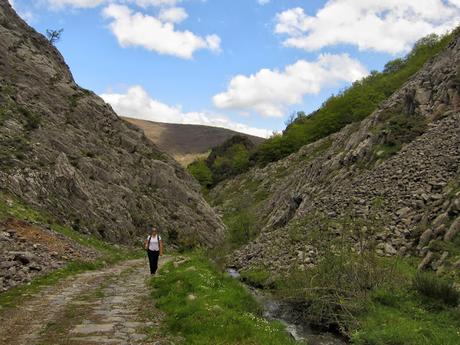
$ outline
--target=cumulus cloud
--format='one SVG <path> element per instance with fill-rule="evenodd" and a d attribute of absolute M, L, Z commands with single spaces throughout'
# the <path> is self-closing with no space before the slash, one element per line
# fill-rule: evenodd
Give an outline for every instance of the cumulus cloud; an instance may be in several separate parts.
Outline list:
<path fill-rule="evenodd" d="M 180 7 L 171 7 L 169 8 L 165 8 L 161 9 L 158 18 L 162 21 L 164 22 L 179 23 L 186 19 L 188 15 L 184 8 Z"/>
<path fill-rule="evenodd" d="M 103 12 L 106 17 L 113 20 L 109 25 L 111 30 L 116 37 L 121 46 L 125 47 L 132 46 L 139 46 L 149 50 L 186 59 L 191 59 L 195 51 L 201 49 L 207 49 L 216 52 L 220 50 L 220 38 L 216 35 L 210 35 L 206 37 L 200 37 L 189 31 L 180 31 L 175 29 L 174 23 L 168 22 L 163 22 L 159 19 L 153 16 L 143 14 L 138 12 L 134 13 L 131 9 L 123 5 L 111 4 L 105 8 Z"/>
<path fill-rule="evenodd" d="M 317 60 L 312 62 L 300 60 L 293 64 L 285 67 L 284 71 L 263 69 L 250 76 L 238 75 L 231 79 L 227 91 L 214 96 L 213 101 L 215 106 L 221 109 L 231 109 L 243 111 L 253 110 L 264 116 L 282 117 L 285 113 L 287 106 L 301 103 L 304 95 L 318 93 L 324 86 L 331 86 L 341 82 L 352 82 L 368 74 L 367 69 L 356 60 L 351 58 L 346 54 L 337 55 L 329 54 L 321 54 Z"/>
<path fill-rule="evenodd" d="M 405 1 L 395 0 L 330 0 L 313 16 L 307 15 L 303 9 L 299 7 L 290 9 L 277 14 L 275 33 L 287 35 L 283 45 L 312 51 L 336 44 L 349 44 L 356 45 L 361 50 L 373 50 L 381 52 L 396 53 L 408 51 L 415 41 L 424 36 L 431 33 L 443 33 L 457 26 L 460 20 L 460 0 L 409 0 Z"/>
<path fill-rule="evenodd" d="M 262 137 L 268 137 L 270 134 L 270 130 L 255 128 L 239 123 L 234 122 L 225 117 L 202 112 L 184 112 L 180 106 L 171 106 L 154 99 L 140 86 L 132 86 L 124 93 L 107 93 L 100 95 L 107 103 L 109 103 L 120 116 L 124 116 L 153 121 L 184 124 L 195 124 L 222 127 L 245 133 Z"/>

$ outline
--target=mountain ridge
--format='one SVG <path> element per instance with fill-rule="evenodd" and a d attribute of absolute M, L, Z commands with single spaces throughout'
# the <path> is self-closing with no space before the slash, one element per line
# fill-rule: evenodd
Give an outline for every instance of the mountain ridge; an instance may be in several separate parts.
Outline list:
<path fill-rule="evenodd" d="M 211 149 L 221 144 L 234 135 L 241 135 L 247 137 L 256 145 L 261 143 L 266 139 L 232 130 L 226 128 L 192 124 L 176 124 L 137 119 L 126 117 L 121 118 L 141 128 L 149 139 L 153 141 L 159 148 L 168 153 L 184 166 L 186 166 L 190 163 L 197 157 L 205 157 Z"/>

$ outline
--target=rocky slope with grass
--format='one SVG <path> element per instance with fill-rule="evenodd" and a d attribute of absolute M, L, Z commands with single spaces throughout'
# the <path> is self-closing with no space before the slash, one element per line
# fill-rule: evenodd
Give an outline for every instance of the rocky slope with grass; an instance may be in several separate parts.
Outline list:
<path fill-rule="evenodd" d="M 106 240 L 114 242 L 128 242 L 144 234 L 146 223 L 151 222 L 159 226 L 171 243 L 181 245 L 212 245 L 219 242 L 224 232 L 224 227 L 214 212 L 200 196 L 200 187 L 192 177 L 168 155 L 162 152 L 146 138 L 142 131 L 119 118 L 107 103 L 92 92 L 79 87 L 75 82 L 61 54 L 47 39 L 28 26 L 13 10 L 7 0 L 0 0 L 0 188 L 51 215 L 82 233 L 92 233 Z"/>
<path fill-rule="evenodd" d="M 40 226 L 21 220 L 10 218 L 0 226 L 0 292 L 3 292 L 13 287 L 30 281 L 34 278 L 47 273 L 53 270 L 63 267 L 71 261 L 78 260 L 84 262 L 89 262 L 98 258 L 100 253 L 83 246 L 61 234 L 54 231 L 49 227 Z"/>
<path fill-rule="evenodd" d="M 304 147 L 288 157 L 262 168 L 257 167 L 244 174 L 223 182 L 211 191 L 210 198 L 229 225 L 237 243 L 247 243 L 229 257 L 230 264 L 242 269 L 260 267 L 273 273 L 277 273 L 295 268 L 302 270 L 314 267 L 321 255 L 322 248 L 316 240 L 345 237 L 357 253 L 364 246 L 372 246 L 380 256 L 417 256 L 421 268 L 458 275 L 460 264 L 460 97 L 460 35 L 457 35 L 447 48 L 428 62 L 396 92 L 379 106 L 377 110 L 360 122 L 346 126 L 343 130 Z M 356 231 L 348 237 L 344 233 L 352 228 Z"/>

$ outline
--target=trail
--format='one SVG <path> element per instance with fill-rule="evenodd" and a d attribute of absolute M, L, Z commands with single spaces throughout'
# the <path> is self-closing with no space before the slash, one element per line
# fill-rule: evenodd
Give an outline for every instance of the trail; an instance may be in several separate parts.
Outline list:
<path fill-rule="evenodd" d="M 0 314 L 0 344 L 17 345 L 54 345 L 139 344 L 157 344 L 159 339 L 147 340 L 148 331 L 158 325 L 160 314 L 155 312 L 148 285 L 149 277 L 145 260 L 132 260 L 123 262 L 115 266 L 97 271 L 83 273 L 64 280 L 56 285 L 45 288 L 35 296 L 13 309 L 7 310 Z M 160 267 L 169 259 L 163 257 L 160 261 Z"/>

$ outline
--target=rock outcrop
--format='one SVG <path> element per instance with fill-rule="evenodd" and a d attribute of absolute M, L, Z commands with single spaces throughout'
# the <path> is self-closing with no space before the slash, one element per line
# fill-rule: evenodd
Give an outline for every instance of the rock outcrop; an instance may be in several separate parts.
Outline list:
<path fill-rule="evenodd" d="M 343 232 L 343 219 L 348 217 L 365 225 L 373 221 L 376 250 L 381 256 L 414 255 L 424 258 L 422 268 L 442 269 L 454 267 L 459 258 L 457 253 L 447 250 L 446 241 L 458 247 L 460 188 L 460 77 L 460 35 L 457 35 L 447 48 L 428 63 L 374 112 L 360 123 L 351 124 L 339 132 L 304 147 L 297 153 L 263 168 L 257 168 L 218 185 L 211 195 L 217 210 L 231 215 L 240 201 L 251 194 L 261 196 L 257 209 L 253 214 L 260 233 L 258 237 L 231 256 L 233 264 L 238 267 L 264 266 L 273 271 L 288 269 L 294 265 L 304 268 L 314 264 L 319 253 L 306 236 L 315 229 L 340 236 Z M 402 135 L 405 142 L 401 146 L 391 145 L 391 137 Z M 395 122 L 405 127 L 400 131 Z"/>
<path fill-rule="evenodd" d="M 84 262 L 89 262 L 100 256 L 100 254 L 81 245 L 69 239 L 63 235 L 52 231 L 51 229 L 10 218 L 5 223 L 0 225 L 0 293 L 8 289 L 17 285 L 25 283 L 37 276 L 62 267 L 70 261 L 78 260 Z"/>
<path fill-rule="evenodd" d="M 224 227 L 214 212 L 200 195 L 200 188 L 196 181 L 169 156 L 163 153 L 136 127 L 120 119 L 104 101 L 92 92 L 81 88 L 75 82 L 59 51 L 44 37 L 28 26 L 13 10 L 7 0 L 0 0 L 0 188 L 17 196 L 80 231 L 86 233 L 94 233 L 107 240 L 115 242 L 128 242 L 144 233 L 146 223 L 151 222 L 157 225 L 172 243 L 188 245 L 194 244 L 213 245 L 220 241 L 224 232 Z"/>

